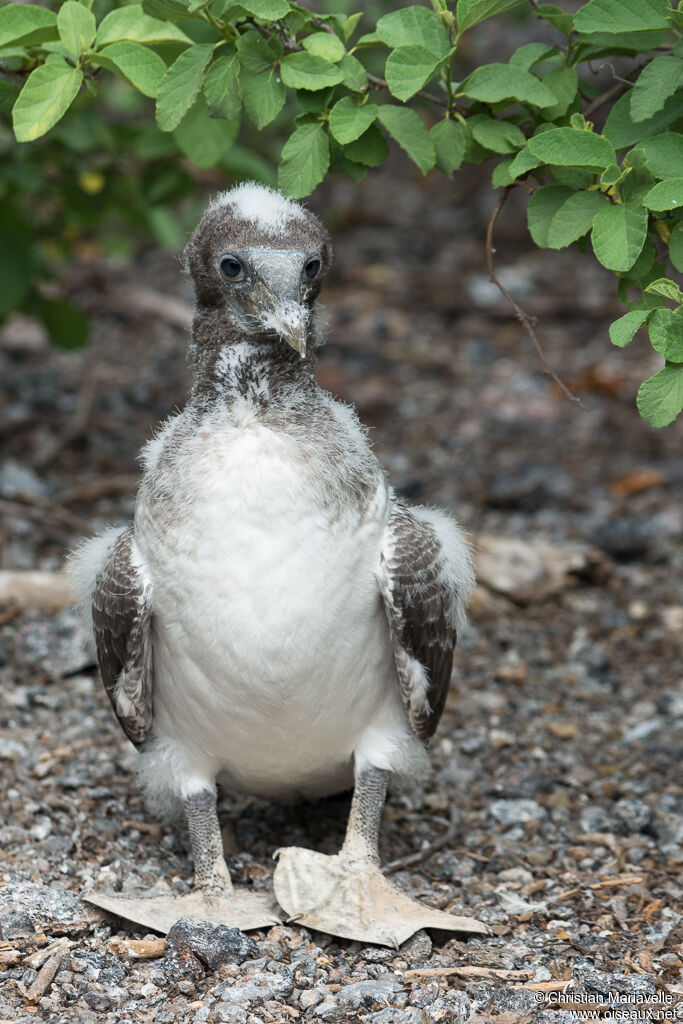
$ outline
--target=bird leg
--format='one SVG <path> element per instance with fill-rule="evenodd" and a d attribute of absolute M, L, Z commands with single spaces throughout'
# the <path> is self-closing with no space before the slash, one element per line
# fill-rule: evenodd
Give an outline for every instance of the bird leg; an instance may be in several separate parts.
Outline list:
<path fill-rule="evenodd" d="M 422 905 L 409 897 L 387 880 L 381 872 L 378 845 L 379 832 L 389 773 L 372 766 L 358 776 L 353 796 L 345 839 L 339 854 L 328 856 L 301 848 L 288 848 L 281 851 L 274 877 L 274 889 L 279 903 L 290 917 L 309 927 L 345 938 L 397 947 L 422 927 L 442 930 L 487 933 L 487 927 L 472 918 L 454 916 Z"/>
<path fill-rule="evenodd" d="M 222 838 L 216 810 L 216 795 L 207 788 L 188 797 L 184 802 L 184 809 L 188 827 L 194 860 L 194 885 L 196 889 L 219 892 L 232 890 L 232 884 L 228 868 L 224 858 Z"/>
<path fill-rule="evenodd" d="M 189 893 L 181 895 L 153 890 L 139 896 L 92 892 L 83 895 L 85 900 L 126 919 L 165 933 L 182 917 L 191 920 L 202 920 L 247 930 L 270 926 L 280 919 L 279 911 L 272 894 L 233 887 L 228 868 L 224 858 L 221 833 L 217 815 L 215 791 L 204 789 L 186 798 L 184 805 L 194 859 L 194 889 Z"/>

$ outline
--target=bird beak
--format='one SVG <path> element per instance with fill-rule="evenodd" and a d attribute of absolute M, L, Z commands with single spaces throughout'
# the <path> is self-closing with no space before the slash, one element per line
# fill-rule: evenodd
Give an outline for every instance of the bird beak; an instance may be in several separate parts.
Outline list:
<path fill-rule="evenodd" d="M 306 357 L 307 351 L 307 324 L 300 324 L 292 325 L 284 324 L 281 336 L 284 341 L 299 354 L 302 359 Z"/>

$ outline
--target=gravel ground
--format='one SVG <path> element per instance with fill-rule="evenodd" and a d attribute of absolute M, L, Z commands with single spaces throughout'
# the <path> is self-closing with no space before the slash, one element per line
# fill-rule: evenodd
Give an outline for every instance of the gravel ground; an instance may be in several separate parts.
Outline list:
<path fill-rule="evenodd" d="M 335 181 L 314 201 L 336 239 L 336 264 L 324 298 L 331 331 L 319 365 L 322 384 L 357 406 L 395 486 L 408 498 L 453 508 L 475 541 L 493 533 L 523 541 L 528 555 L 542 543 L 590 548 L 589 569 L 548 589 L 540 577 L 523 587 L 515 574 L 506 595 L 480 587 L 458 653 L 451 697 L 432 749 L 434 776 L 423 785 L 395 791 L 385 811 L 381 850 L 384 862 L 401 861 L 392 877 L 402 888 L 436 906 L 476 916 L 490 925 L 491 937 L 462 939 L 420 932 L 396 952 L 283 926 L 252 934 L 178 926 L 165 944 L 78 899 L 92 884 L 131 891 L 159 884 L 187 892 L 192 870 L 184 827 L 156 820 L 146 811 L 134 778 L 134 761 L 94 672 L 92 652 L 74 614 L 0 608 L 0 807 L 0 1020 L 210 1022 L 348 1021 L 375 1024 L 482 1021 L 568 1023 L 582 1019 L 683 1020 L 683 789 L 683 693 L 680 674 L 683 616 L 680 427 L 657 433 L 637 419 L 635 387 L 657 364 L 642 339 L 625 352 L 610 350 L 605 327 L 616 311 L 610 277 L 578 255 L 541 253 L 525 247 L 521 212 L 512 202 L 501 218 L 497 258 L 504 283 L 537 316 L 548 361 L 582 400 L 581 408 L 561 395 L 486 277 L 483 235 L 492 200 L 480 169 L 449 183 L 416 179 L 399 159 L 358 187 Z M 58 570 L 66 550 L 91 529 L 126 520 L 132 512 L 137 452 L 158 421 L 184 400 L 187 286 L 174 259 L 151 250 L 133 268 L 101 260 L 69 268 L 68 288 L 94 315 L 94 343 L 83 353 L 55 353 L 32 324 L 16 320 L 0 333 L 0 495 L 2 568 Z M 348 797 L 287 808 L 226 793 L 221 802 L 226 852 L 235 881 L 263 889 L 271 883 L 273 849 L 293 843 L 333 852 L 343 836 Z"/>

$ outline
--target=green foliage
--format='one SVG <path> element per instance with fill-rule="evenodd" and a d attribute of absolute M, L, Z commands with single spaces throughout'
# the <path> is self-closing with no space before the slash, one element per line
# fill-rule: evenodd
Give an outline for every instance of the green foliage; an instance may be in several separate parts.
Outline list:
<path fill-rule="evenodd" d="M 524 0 L 444 0 L 397 6 L 374 21 L 370 13 L 341 14 L 346 5 L 329 3 L 322 15 L 289 0 L 146 0 L 114 6 L 120 0 L 56 0 L 48 5 L 9 3 L 0 8 L 0 151 L 6 171 L 0 192 L 0 318 L 17 307 L 42 318 L 58 344 L 82 343 L 88 328 L 82 314 L 42 285 L 53 264 L 83 242 L 126 248 L 137 232 L 151 233 L 164 244 L 178 248 L 194 215 L 195 179 L 207 170 L 274 181 L 275 150 L 280 150 L 278 185 L 295 198 L 305 197 L 332 171 L 357 179 L 384 161 L 395 142 L 424 175 L 435 169 L 451 177 L 464 162 L 495 161 L 492 186 L 529 189 L 528 228 L 536 245 L 555 250 L 577 243 L 617 276 L 617 293 L 629 310 L 610 326 L 610 341 L 622 348 L 645 326 L 653 349 L 666 363 L 638 391 L 638 409 L 656 427 L 673 421 L 683 406 L 683 294 L 671 275 L 683 269 L 683 13 L 668 0 L 587 0 L 573 13 L 549 3 L 533 7 L 540 35 L 502 60 L 472 67 L 462 37 L 494 16 L 530 14 Z M 619 58 L 618 88 L 599 96 L 592 82 L 594 66 L 610 67 Z"/>

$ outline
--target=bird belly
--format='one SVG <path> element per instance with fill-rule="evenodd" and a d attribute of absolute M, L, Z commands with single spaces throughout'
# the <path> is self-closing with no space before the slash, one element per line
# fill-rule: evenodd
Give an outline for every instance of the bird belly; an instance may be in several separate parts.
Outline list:
<path fill-rule="evenodd" d="M 248 433 L 235 450 L 205 466 L 192 466 L 191 498 L 175 523 L 159 524 L 141 509 L 136 521 L 139 544 L 153 580 L 155 733 L 173 745 L 174 755 L 186 774 L 224 775 L 231 787 L 264 796 L 314 795 L 343 788 L 353 781 L 353 752 L 368 726 L 376 723 L 404 733 L 405 725 L 388 628 L 374 572 L 378 562 L 387 496 L 383 479 L 369 509 L 349 508 L 332 518 L 279 439 L 271 431 Z"/>

